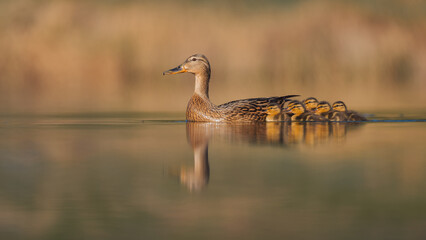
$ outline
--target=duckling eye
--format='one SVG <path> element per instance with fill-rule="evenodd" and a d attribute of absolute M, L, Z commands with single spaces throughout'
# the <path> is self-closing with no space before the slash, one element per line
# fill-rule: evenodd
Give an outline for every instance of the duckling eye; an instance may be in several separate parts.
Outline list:
<path fill-rule="evenodd" d="M 196 58 L 192 58 L 191 61 L 196 61 Z"/>

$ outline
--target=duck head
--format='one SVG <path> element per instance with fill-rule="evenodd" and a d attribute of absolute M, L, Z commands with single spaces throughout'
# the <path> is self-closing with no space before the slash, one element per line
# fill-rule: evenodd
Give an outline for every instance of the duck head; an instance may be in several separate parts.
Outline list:
<path fill-rule="evenodd" d="M 306 110 L 302 103 L 300 101 L 294 100 L 292 101 L 290 101 L 288 107 L 287 106 L 287 111 L 291 113 L 295 116 L 298 116 L 304 113 Z"/>
<path fill-rule="evenodd" d="M 321 113 L 325 113 L 330 111 L 331 109 L 331 105 L 326 101 L 322 101 L 320 102 L 319 102 L 316 109 L 315 114 L 320 115 Z"/>
<path fill-rule="evenodd" d="M 316 98 L 312 97 L 305 99 L 303 102 L 307 110 L 314 110 L 316 109 L 318 104 L 318 100 Z"/>
<path fill-rule="evenodd" d="M 175 74 L 179 73 L 183 73 L 187 72 L 195 74 L 195 75 L 200 74 L 207 73 L 209 76 L 211 71 L 210 69 L 210 65 L 208 60 L 204 55 L 200 54 L 194 54 L 186 59 L 182 64 L 176 67 L 171 69 L 164 72 L 163 71 L 163 75 Z"/>
<path fill-rule="evenodd" d="M 346 112 L 347 110 L 347 108 L 344 102 L 342 101 L 337 101 L 335 102 L 334 102 L 332 106 L 333 110 L 339 111 L 342 112 Z"/>

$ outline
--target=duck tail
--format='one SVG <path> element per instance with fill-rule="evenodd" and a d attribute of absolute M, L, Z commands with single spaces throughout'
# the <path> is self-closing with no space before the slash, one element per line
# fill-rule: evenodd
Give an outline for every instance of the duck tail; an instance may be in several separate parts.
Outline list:
<path fill-rule="evenodd" d="M 280 99 L 280 105 L 281 109 L 283 109 L 286 102 L 288 102 L 292 100 L 291 98 L 301 96 L 299 95 L 287 95 L 279 97 Z"/>
<path fill-rule="evenodd" d="M 289 98 L 297 97 L 301 95 L 287 95 L 282 97 L 285 101 L 286 102 L 292 100 Z"/>

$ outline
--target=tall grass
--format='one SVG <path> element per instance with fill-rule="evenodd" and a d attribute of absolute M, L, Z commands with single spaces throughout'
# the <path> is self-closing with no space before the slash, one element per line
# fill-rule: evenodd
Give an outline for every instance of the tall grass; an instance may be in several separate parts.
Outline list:
<path fill-rule="evenodd" d="M 388 9 L 382 0 L 383 11 L 364 1 L 358 3 L 351 1 L 301 2 L 281 5 L 267 4 L 265 8 L 258 4 L 254 5 L 234 4 L 217 6 L 210 4 L 196 4 L 191 1 L 150 3 L 142 1 L 109 2 L 97 1 L 89 3 L 82 1 L 2 1 L 0 11 L 0 110 L 4 112 L 130 111 L 183 111 L 193 88 L 192 76 L 182 75 L 162 77 L 161 72 L 181 63 L 186 57 L 194 53 L 204 53 L 212 64 L 211 99 L 216 103 L 242 98 L 291 94 L 300 94 L 304 97 L 313 96 L 331 101 L 345 100 L 349 107 L 364 110 L 409 108 L 418 109 L 426 106 L 426 14 L 419 14 L 423 3 L 414 1 L 402 2 L 393 0 Z M 407 7 L 398 15 L 394 3 Z"/>

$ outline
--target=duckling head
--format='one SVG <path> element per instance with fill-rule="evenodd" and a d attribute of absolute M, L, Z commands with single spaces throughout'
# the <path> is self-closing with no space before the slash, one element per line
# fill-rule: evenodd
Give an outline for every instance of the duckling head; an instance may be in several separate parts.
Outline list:
<path fill-rule="evenodd" d="M 332 106 L 333 110 L 334 110 L 342 112 L 346 112 L 347 110 L 345 103 L 342 101 L 338 101 L 334 102 Z"/>
<path fill-rule="evenodd" d="M 318 104 L 318 100 L 317 99 L 313 97 L 308 97 L 310 98 L 305 99 L 303 102 L 307 110 L 314 110 L 316 109 Z"/>
<path fill-rule="evenodd" d="M 165 75 L 174 74 L 187 72 L 195 74 L 208 74 L 210 77 L 211 68 L 210 70 L 210 65 L 208 60 L 204 55 L 200 54 L 194 54 L 186 59 L 182 64 L 176 67 L 166 71 L 162 73 Z"/>
<path fill-rule="evenodd" d="M 320 113 L 325 113 L 330 111 L 331 109 L 331 105 L 326 101 L 322 101 L 318 103 L 315 113 L 318 115 L 322 114 Z"/>
<path fill-rule="evenodd" d="M 306 110 L 302 103 L 300 101 L 294 100 L 290 102 L 287 108 L 288 109 L 287 111 L 294 114 L 294 116 L 298 116 L 304 113 Z"/>

